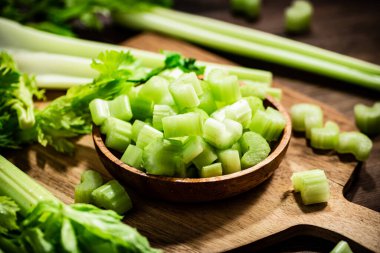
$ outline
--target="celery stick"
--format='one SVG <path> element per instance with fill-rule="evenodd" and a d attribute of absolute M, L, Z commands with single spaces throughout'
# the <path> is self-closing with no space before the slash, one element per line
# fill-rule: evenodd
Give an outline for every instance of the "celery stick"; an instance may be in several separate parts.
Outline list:
<path fill-rule="evenodd" d="M 142 160 L 143 150 L 140 148 L 134 145 L 130 144 L 125 151 L 120 160 L 128 165 L 138 169 L 142 169 Z"/>
<path fill-rule="evenodd" d="M 329 252 L 332 253 L 353 253 L 351 249 L 346 241 L 340 241 L 333 249 L 333 250 Z"/>
<path fill-rule="evenodd" d="M 100 187 L 103 183 L 103 179 L 99 173 L 95 171 L 91 170 L 87 170 L 81 174 L 81 182 L 75 187 L 74 198 L 75 203 L 91 203 L 91 194 L 96 188 Z"/>
<path fill-rule="evenodd" d="M 102 99 L 95 99 L 90 102 L 89 107 L 91 115 L 93 122 L 97 125 L 101 125 L 110 115 L 109 107 L 107 101 L 106 101 Z"/>
<path fill-rule="evenodd" d="M 122 185 L 115 180 L 112 180 L 94 190 L 91 195 L 94 203 L 96 206 L 101 207 L 112 210 L 119 214 L 123 214 L 132 208 L 132 202 L 129 196 Z"/>
<path fill-rule="evenodd" d="M 331 121 L 327 121 L 324 128 L 320 127 L 312 128 L 311 131 L 310 140 L 310 144 L 313 148 L 322 149 L 335 149 L 338 143 L 339 137 L 339 127 L 336 123 Z"/>
<path fill-rule="evenodd" d="M 240 160 L 239 152 L 236 150 L 231 149 L 227 149 L 227 150 L 220 151 L 218 154 L 219 161 L 221 162 L 223 170 L 223 175 L 230 174 L 236 172 L 241 171 L 241 167 Z"/>
<path fill-rule="evenodd" d="M 193 136 L 202 135 L 202 121 L 200 115 L 197 113 L 191 112 L 187 113 L 178 115 L 169 116 L 162 119 L 163 130 L 165 138 L 177 137 L 186 136 Z"/>
<path fill-rule="evenodd" d="M 208 165 L 201 168 L 199 173 L 200 175 L 200 177 L 205 178 L 210 177 L 221 176 L 223 172 L 222 165 L 221 163 L 213 163 L 215 164 Z"/>
<path fill-rule="evenodd" d="M 301 33 L 309 29 L 311 21 L 313 10 L 313 8 L 310 2 L 303 0 L 295 0 L 290 7 L 287 8 L 285 12 L 285 28 L 287 32 L 294 33 Z"/>
<path fill-rule="evenodd" d="M 357 160 L 361 161 L 365 161 L 369 156 L 373 145 L 371 139 L 370 139 L 365 135 L 359 132 L 343 132 L 339 134 L 338 144 L 337 142 L 336 151 L 339 153 L 350 153 L 354 155 Z"/>
<path fill-rule="evenodd" d="M 357 126 L 360 130 L 362 132 L 366 134 L 374 135 L 380 133 L 380 102 L 377 102 L 371 107 L 366 106 L 362 104 L 358 104 L 354 106 L 355 121 Z"/>
<path fill-rule="evenodd" d="M 70 76 L 51 74 L 39 74 L 35 76 L 35 79 L 38 87 L 44 89 L 68 89 L 74 86 L 83 85 L 87 84 L 92 82 L 93 78 L 86 78 L 80 77 Z"/>

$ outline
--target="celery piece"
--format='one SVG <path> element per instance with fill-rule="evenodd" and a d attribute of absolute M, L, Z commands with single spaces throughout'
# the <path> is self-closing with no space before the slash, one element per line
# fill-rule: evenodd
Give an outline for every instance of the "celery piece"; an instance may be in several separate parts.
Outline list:
<path fill-rule="evenodd" d="M 195 72 L 191 72 L 189 73 L 185 73 L 183 74 L 171 84 L 175 85 L 179 85 L 190 84 L 194 89 L 198 97 L 199 96 L 203 94 L 203 90 L 201 86 L 200 81 L 196 75 Z"/>
<path fill-rule="evenodd" d="M 230 147 L 241 137 L 243 128 L 241 124 L 235 121 L 228 119 L 223 120 L 223 122 L 218 121 L 212 118 L 208 118 L 204 123 L 204 127 L 203 138 L 210 144 L 215 147 L 219 149 L 226 149 Z"/>
<path fill-rule="evenodd" d="M 132 113 L 135 119 L 145 120 L 146 119 L 152 117 L 154 105 L 154 101 L 147 98 L 144 98 L 140 96 L 137 96 L 131 103 L 131 105 Z"/>
<path fill-rule="evenodd" d="M 261 8 L 261 0 L 231 0 L 230 3 L 231 8 L 234 12 L 241 13 L 247 17 L 250 18 L 256 18 L 259 16 Z"/>
<path fill-rule="evenodd" d="M 257 164 L 266 158 L 269 154 L 271 149 L 268 143 L 261 135 L 254 132 L 245 132 L 240 140 L 240 145 L 243 155 L 241 158 L 241 165 L 243 169 L 253 166 Z"/>
<path fill-rule="evenodd" d="M 167 105 L 154 105 L 153 113 L 153 117 L 152 121 L 153 127 L 157 129 L 162 131 L 163 129 L 162 122 L 162 118 L 169 116 L 176 115 L 176 113 L 171 106 Z"/>
<path fill-rule="evenodd" d="M 350 153 L 354 155 L 357 160 L 361 161 L 365 161 L 369 156 L 373 145 L 371 139 L 368 138 L 365 134 L 358 132 L 340 132 L 338 142 L 335 150 L 339 153 Z"/>
<path fill-rule="evenodd" d="M 281 101 L 282 97 L 282 90 L 283 89 L 270 87 L 266 89 L 266 95 L 268 95 L 272 97 L 278 101 Z"/>
<path fill-rule="evenodd" d="M 347 242 L 342 240 L 343 241 L 341 241 L 334 247 L 330 253 L 353 253 L 353 252 L 349 246 Z"/>
<path fill-rule="evenodd" d="M 208 74 L 206 78 L 210 86 L 211 91 L 215 100 L 220 102 L 226 105 L 231 104 L 235 102 L 241 98 L 240 88 L 237 77 L 233 75 L 230 75 L 225 71 L 218 69 L 212 69 Z"/>
<path fill-rule="evenodd" d="M 150 125 L 148 124 L 147 123 L 140 120 L 135 120 L 132 125 L 132 135 L 131 139 L 135 142 L 137 142 L 137 139 L 139 134 L 141 130 L 145 125 Z"/>
<path fill-rule="evenodd" d="M 209 177 L 220 176 L 223 174 L 223 170 L 222 165 L 221 163 L 213 163 L 215 164 L 208 165 L 201 168 L 199 173 L 200 175 L 200 177 L 205 178 Z"/>
<path fill-rule="evenodd" d="M 101 125 L 104 121 L 104 120 L 110 116 L 110 113 L 107 101 L 106 101 L 102 99 L 95 99 L 90 102 L 89 107 L 92 119 L 95 125 Z"/>
<path fill-rule="evenodd" d="M 313 11 L 313 7 L 309 1 L 301 0 L 295 0 L 290 7 L 287 8 L 285 12 L 285 28 L 287 32 L 294 33 L 300 33 L 305 31 L 309 29 Z"/>
<path fill-rule="evenodd" d="M 169 86 L 169 90 L 174 100 L 176 105 L 180 108 L 190 108 L 197 107 L 200 103 L 200 101 L 193 86 L 190 84 L 176 85 L 172 84 Z"/>
<path fill-rule="evenodd" d="M 116 127 L 119 130 L 116 130 L 124 134 L 129 138 L 132 138 L 132 130 L 131 125 L 130 123 L 111 116 L 112 117 L 109 117 L 104 121 L 100 127 L 100 129 L 101 133 L 107 135 L 110 131 L 114 131 Z"/>
<path fill-rule="evenodd" d="M 75 188 L 74 197 L 75 203 L 91 203 L 91 194 L 95 189 L 99 187 L 103 184 L 103 180 L 101 176 L 98 172 L 91 170 L 87 170 L 82 173 L 80 183 Z"/>
<path fill-rule="evenodd" d="M 203 151 L 196 157 L 192 160 L 192 162 L 199 170 L 203 167 L 207 165 L 209 165 L 216 161 L 218 157 L 217 156 L 212 147 L 208 144 L 205 141 L 201 140 Z"/>
<path fill-rule="evenodd" d="M 322 128 L 323 126 L 323 118 L 318 115 L 317 116 L 309 115 L 311 116 L 307 116 L 304 121 L 305 123 L 305 137 L 308 139 L 312 138 L 311 137 L 311 133 L 312 129 L 317 128 Z"/>
<path fill-rule="evenodd" d="M 197 108 L 190 108 L 184 111 L 187 112 L 191 112 L 199 114 L 202 124 L 203 126 L 203 124 L 209 117 L 209 116 L 203 109 Z"/>
<path fill-rule="evenodd" d="M 261 135 L 268 141 L 273 141 L 278 140 L 282 132 L 285 127 L 286 122 L 283 116 L 280 112 L 276 110 L 271 107 L 267 107 L 266 111 L 257 110 L 250 123 L 249 128 L 252 131 L 257 133 Z"/>
<path fill-rule="evenodd" d="M 143 149 L 150 143 L 154 140 L 163 138 L 163 133 L 147 124 L 145 124 L 142 128 L 138 135 L 136 142 L 136 146 L 142 149 Z"/>
<path fill-rule="evenodd" d="M 242 124 L 243 128 L 248 128 L 250 121 L 251 123 L 252 115 L 252 111 L 250 106 L 247 100 L 243 99 L 241 99 L 236 102 L 230 105 L 226 108 L 225 115 L 226 118 L 234 120 Z"/>
<path fill-rule="evenodd" d="M 103 131 L 106 131 L 106 138 L 105 145 L 109 148 L 116 150 L 120 152 L 124 152 L 128 145 L 130 144 L 132 135 L 132 125 L 128 122 L 120 120 L 116 118 L 111 118 L 106 120 L 103 127 Z"/>
<path fill-rule="evenodd" d="M 212 113 L 211 116 L 213 118 L 221 122 L 226 119 L 226 113 L 228 106 L 223 106 L 225 107 L 220 108 Z"/>
<path fill-rule="evenodd" d="M 113 100 L 108 102 L 109 112 L 110 110 L 110 115 L 114 117 L 125 121 L 129 121 L 132 117 L 132 112 L 129 100 L 129 97 L 126 95 L 122 95 L 117 97 Z"/>
<path fill-rule="evenodd" d="M 312 170 L 300 172 L 293 173 L 291 179 L 293 183 L 294 190 L 301 193 L 302 202 L 306 205 L 318 203 L 327 202 L 329 198 L 330 194 L 328 182 L 324 171 L 319 169 L 315 169 L 317 170 Z"/>
<path fill-rule="evenodd" d="M 143 165 L 145 169 L 148 174 L 166 176 L 174 176 L 177 170 L 178 170 L 184 165 L 182 161 L 181 156 L 178 151 L 171 148 L 166 147 L 162 139 L 154 140 L 148 145 L 144 148 L 143 157 Z"/>
<path fill-rule="evenodd" d="M 246 84 L 240 87 L 240 91 L 242 96 L 245 97 L 254 96 L 252 97 L 257 97 L 261 99 L 265 99 L 267 91 L 267 86 L 266 86 L 259 84 L 253 83 L 249 83 L 251 84 Z"/>
<path fill-rule="evenodd" d="M 119 214 L 123 214 L 132 208 L 132 202 L 128 194 L 125 190 L 123 186 L 115 180 L 112 180 L 94 190 L 91 195 L 94 203 L 96 206 L 112 210 Z"/>
<path fill-rule="evenodd" d="M 380 102 L 376 102 L 372 107 L 365 106 L 367 105 L 359 104 L 355 105 L 354 110 L 356 126 L 360 129 L 360 131 L 366 134 L 371 135 L 379 134 L 380 132 Z"/>
<path fill-rule="evenodd" d="M 142 160 L 143 150 L 140 148 L 134 145 L 130 144 L 125 151 L 120 160 L 128 165 L 138 169 L 142 169 Z"/>
<path fill-rule="evenodd" d="M 243 99 L 247 101 L 251 109 L 252 113 L 252 118 L 258 109 L 259 110 L 265 110 L 263 103 L 263 100 L 257 97 L 253 96 L 252 96 L 243 97 Z"/>
<path fill-rule="evenodd" d="M 316 119 L 313 119 L 313 121 L 317 119 L 322 123 L 323 121 L 323 113 L 320 107 L 316 105 L 307 103 L 300 103 L 292 106 L 290 111 L 292 123 L 293 130 L 298 131 L 306 131 L 306 119 L 310 117 L 315 117 Z"/>
<path fill-rule="evenodd" d="M 334 149 L 337 145 L 339 137 L 339 127 L 336 123 L 331 121 L 327 121 L 325 124 L 325 127 L 316 127 L 311 129 L 310 140 L 310 145 L 314 148 L 327 150 L 330 149 Z"/>
<path fill-rule="evenodd" d="M 211 114 L 216 110 L 217 110 L 217 106 L 215 102 L 212 94 L 211 91 L 206 91 L 199 97 L 200 102 L 198 106 L 198 108 L 202 109 L 203 110 L 210 115 Z"/>
<path fill-rule="evenodd" d="M 238 151 L 239 155 L 240 158 L 242 155 L 242 151 L 241 146 L 239 142 L 237 142 L 233 144 L 230 149 Z"/>
<path fill-rule="evenodd" d="M 223 175 L 230 174 L 236 172 L 241 171 L 241 166 L 239 152 L 236 150 L 231 149 L 227 149 L 227 150 L 220 151 L 218 154 L 219 161 L 221 162 L 223 170 Z"/>
<path fill-rule="evenodd" d="M 192 112 L 183 114 L 164 117 L 162 120 L 163 130 L 165 138 L 177 137 L 186 136 L 193 136 L 202 135 L 202 121 L 200 115 L 197 113 Z"/>
<path fill-rule="evenodd" d="M 165 78 L 158 76 L 154 76 L 151 78 L 143 85 L 138 94 L 138 96 L 145 99 L 154 101 L 155 105 L 161 103 L 165 101 L 172 100 L 168 87 L 169 87 L 169 83 Z"/>
<path fill-rule="evenodd" d="M 164 139 L 164 144 L 168 147 L 172 148 L 174 150 L 182 150 L 188 141 L 189 142 L 192 138 L 194 136 L 185 136 L 181 137 L 176 137 Z"/>
<path fill-rule="evenodd" d="M 203 148 L 202 139 L 200 136 L 191 136 L 187 142 L 183 147 L 182 152 L 182 159 L 185 164 L 187 164 L 189 163 L 195 158 L 203 152 Z"/>

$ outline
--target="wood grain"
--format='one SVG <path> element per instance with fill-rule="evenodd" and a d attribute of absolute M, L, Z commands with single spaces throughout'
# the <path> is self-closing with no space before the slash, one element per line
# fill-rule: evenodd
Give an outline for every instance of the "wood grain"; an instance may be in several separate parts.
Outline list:
<path fill-rule="evenodd" d="M 343 187 L 349 179 L 357 163 L 349 156 L 339 156 L 332 152 L 320 153 L 310 148 L 303 136 L 293 136 L 286 156 L 272 177 L 251 191 L 226 200 L 199 204 L 176 204 L 143 197 L 129 188 L 129 192 L 134 203 L 134 209 L 126 215 L 125 222 L 137 228 L 142 234 L 146 235 L 154 246 L 161 248 L 168 252 L 217 252 L 235 249 L 249 244 L 254 248 L 258 249 L 296 235 L 311 235 L 334 241 L 342 238 L 348 241 L 355 252 L 379 251 L 380 245 L 380 214 L 367 208 L 349 202 L 343 196 Z M 72 203 L 74 186 L 79 182 L 80 173 L 89 168 L 97 170 L 107 177 L 110 177 L 102 165 L 96 153 L 90 135 L 79 139 L 77 151 L 74 157 L 68 157 L 37 145 L 31 146 L 30 148 L 6 154 L 10 160 L 40 182 L 66 203 Z M 326 171 L 331 189 L 331 198 L 327 205 L 302 206 L 299 196 L 292 192 L 290 177 L 293 172 L 312 168 L 322 168 Z M 189 50 L 189 45 L 182 47 L 183 43 L 149 34 L 136 37 L 126 44 L 155 51 L 162 48 L 183 51 L 186 55 L 207 60 L 226 63 L 227 61 L 201 50 L 193 49 Z M 288 109 L 293 103 L 306 102 L 317 103 L 321 105 L 327 117 L 338 122 L 342 128 L 348 130 L 354 128 L 351 121 L 331 107 L 278 84 L 284 91 L 283 105 Z"/>

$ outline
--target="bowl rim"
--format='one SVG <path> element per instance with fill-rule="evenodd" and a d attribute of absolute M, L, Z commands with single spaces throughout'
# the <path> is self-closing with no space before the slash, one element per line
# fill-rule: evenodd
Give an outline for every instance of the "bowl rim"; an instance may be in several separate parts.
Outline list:
<path fill-rule="evenodd" d="M 202 178 L 185 178 L 173 177 L 154 175 L 150 175 L 140 170 L 135 168 L 128 165 L 123 162 L 118 158 L 106 147 L 101 135 L 100 131 L 100 127 L 93 124 L 92 135 L 94 143 L 102 154 L 113 163 L 121 168 L 137 175 L 143 177 L 164 182 L 173 183 L 195 184 L 198 183 L 211 183 L 217 181 L 224 181 L 229 180 L 249 174 L 265 166 L 271 162 L 286 149 L 290 141 L 292 133 L 292 126 L 290 117 L 284 106 L 274 98 L 270 96 L 266 96 L 265 100 L 269 101 L 275 108 L 281 112 L 285 119 L 286 124 L 281 138 L 275 149 L 269 154 L 269 156 L 259 163 L 253 166 L 243 170 L 236 172 L 230 174 L 212 177 Z"/>

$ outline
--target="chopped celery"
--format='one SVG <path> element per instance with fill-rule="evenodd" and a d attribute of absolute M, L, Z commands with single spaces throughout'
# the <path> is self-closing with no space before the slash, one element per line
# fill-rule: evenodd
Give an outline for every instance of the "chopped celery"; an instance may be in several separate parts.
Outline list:
<path fill-rule="evenodd" d="M 170 92 L 176 104 L 179 108 L 192 108 L 198 106 L 200 103 L 200 101 L 193 86 L 190 84 L 177 85 L 171 84 L 169 87 Z"/>
<path fill-rule="evenodd" d="M 377 102 L 371 107 L 366 106 L 362 104 L 359 104 L 355 105 L 354 109 L 355 117 L 356 124 L 360 131 L 366 134 L 372 135 L 379 134 L 380 132 L 380 102 Z"/>
<path fill-rule="evenodd" d="M 342 240 L 343 241 L 341 241 L 334 247 L 332 251 L 329 252 L 332 253 L 353 253 L 347 242 Z"/>
<path fill-rule="evenodd" d="M 240 13 L 244 15 L 249 18 L 256 18 L 259 16 L 261 8 L 261 0 L 231 0 L 230 3 L 231 9 L 235 12 Z"/>
<path fill-rule="evenodd" d="M 147 124 L 145 124 L 142 128 L 138 135 L 136 142 L 136 146 L 142 149 L 143 149 L 150 143 L 154 140 L 163 138 L 163 133 Z"/>
<path fill-rule="evenodd" d="M 142 160 L 143 150 L 140 148 L 134 145 L 130 144 L 125 151 L 120 160 L 128 165 L 138 169 L 142 169 Z"/>
<path fill-rule="evenodd" d="M 263 100 L 257 97 L 253 96 L 248 96 L 243 98 L 244 99 L 247 101 L 251 109 L 252 113 L 252 118 L 258 109 L 259 110 L 265 110 L 263 103 Z"/>
<path fill-rule="evenodd" d="M 130 144 L 132 135 L 132 125 L 128 122 L 120 120 L 114 118 L 112 119 L 107 119 L 103 127 L 103 131 L 106 131 L 106 138 L 105 145 L 110 148 L 111 148 L 120 152 L 124 152 L 128 145 Z"/>
<path fill-rule="evenodd" d="M 147 118 L 152 117 L 154 105 L 154 101 L 147 98 L 144 98 L 140 96 L 137 96 L 136 98 L 131 101 L 131 107 L 134 118 L 142 120 L 144 120 Z"/>
<path fill-rule="evenodd" d="M 287 32 L 294 33 L 300 33 L 305 31 L 309 29 L 312 15 L 313 11 L 313 7 L 309 1 L 301 0 L 295 0 L 290 7 L 287 8 L 285 12 L 285 27 Z"/>
<path fill-rule="evenodd" d="M 203 167 L 207 165 L 209 165 L 216 161 L 218 157 L 217 156 L 212 147 L 203 140 L 201 140 L 202 144 L 203 150 L 199 155 L 192 160 L 192 162 L 199 170 Z"/>
<path fill-rule="evenodd" d="M 203 89 L 202 89 L 200 81 L 196 75 L 195 72 L 191 72 L 189 73 L 185 73 L 183 74 L 177 79 L 173 82 L 173 85 L 179 85 L 190 84 L 194 89 L 198 97 L 199 96 L 203 94 Z"/>
<path fill-rule="evenodd" d="M 315 115 L 317 116 L 309 115 L 311 116 L 307 116 L 304 121 L 305 123 L 305 135 L 307 139 L 310 139 L 311 137 L 311 133 L 312 129 L 317 128 L 322 128 L 323 126 L 323 118 L 319 116 L 321 115 Z"/>
<path fill-rule="evenodd" d="M 220 151 L 218 154 L 219 161 L 221 162 L 223 170 L 223 175 L 230 174 L 236 172 L 241 171 L 241 166 L 239 152 L 236 150 L 231 149 L 227 149 L 227 150 Z"/>
<path fill-rule="evenodd" d="M 202 135 L 202 121 L 200 115 L 197 113 L 191 112 L 187 113 L 178 115 L 169 116 L 162 119 L 163 130 L 165 138 L 177 137 L 186 136 L 193 136 Z"/>
<path fill-rule="evenodd" d="M 215 164 L 208 165 L 201 168 L 199 173 L 202 178 L 218 176 L 221 176 L 223 172 L 222 165 L 221 163 L 213 163 Z"/>
<path fill-rule="evenodd" d="M 165 78 L 158 76 L 154 76 L 148 80 L 142 87 L 138 93 L 138 96 L 142 98 L 147 99 L 154 101 L 155 104 L 164 103 L 168 103 L 173 102 L 173 100 L 170 95 L 168 87 L 169 87 L 169 83 Z"/>
<path fill-rule="evenodd" d="M 128 96 L 126 95 L 122 95 L 117 97 L 113 100 L 108 102 L 109 112 L 110 110 L 110 115 L 114 117 L 125 121 L 129 121 L 132 117 L 132 112 Z"/>
<path fill-rule="evenodd" d="M 127 135 L 130 139 L 132 136 L 132 130 L 131 125 L 130 123 L 111 116 L 106 119 L 100 127 L 100 129 L 101 133 L 107 135 L 110 131 L 114 131 L 115 128 L 119 129 L 117 130 Z"/>
<path fill-rule="evenodd" d="M 203 152 L 203 150 L 204 144 L 203 146 L 201 137 L 197 136 L 191 136 L 187 142 L 184 146 L 182 150 L 182 161 L 186 164 L 190 163 L 191 161 Z"/>
<path fill-rule="evenodd" d="M 253 96 L 258 98 L 263 99 L 266 97 L 267 89 L 267 87 L 268 86 L 255 83 L 249 83 L 240 87 L 240 91 L 242 96 L 245 97 Z"/>
<path fill-rule="evenodd" d="M 331 121 L 327 121 L 325 124 L 325 127 L 321 128 L 321 127 L 312 128 L 311 130 L 310 141 L 310 145 L 314 148 L 327 150 L 325 149 L 334 149 L 337 145 L 339 137 L 339 127 L 336 123 Z"/>
<path fill-rule="evenodd" d="M 350 153 L 354 155 L 357 160 L 361 161 L 365 161 L 369 156 L 372 149 L 372 141 L 365 135 L 359 132 L 343 132 L 339 134 L 339 136 L 338 143 L 336 147 L 336 151 L 339 153 Z"/>
<path fill-rule="evenodd" d="M 93 122 L 97 125 L 101 125 L 105 120 L 107 118 L 110 116 L 110 113 L 107 101 L 106 101 L 102 99 L 95 99 L 90 102 L 89 107 L 91 115 Z"/>
<path fill-rule="evenodd" d="M 258 133 L 262 136 L 268 141 L 273 141 L 277 140 L 280 136 L 286 124 L 285 120 L 283 116 L 280 112 L 276 110 L 269 106 L 265 111 L 258 110 L 254 115 L 250 123 L 249 128 L 252 131 Z"/>
<path fill-rule="evenodd" d="M 163 130 L 162 121 L 163 118 L 169 116 L 176 115 L 176 113 L 171 106 L 167 105 L 154 105 L 153 113 L 153 117 L 152 121 L 153 127 L 157 129 L 158 130 Z"/>
<path fill-rule="evenodd" d="M 203 137 L 208 143 L 217 148 L 222 149 L 226 149 L 230 147 L 241 137 L 243 128 L 241 124 L 235 121 L 228 119 L 223 120 L 223 122 L 220 122 L 212 118 L 208 118 L 204 124 L 204 128 Z"/>
<path fill-rule="evenodd" d="M 242 155 L 242 151 L 241 146 L 239 142 L 236 142 L 236 143 L 232 145 L 230 149 L 238 151 L 240 158 Z"/>
<path fill-rule="evenodd" d="M 328 182 L 325 174 L 323 170 L 316 169 L 318 170 L 313 170 L 294 173 L 291 177 L 295 191 L 300 191 L 303 204 L 307 205 L 312 204 L 327 202 L 330 196 L 330 192 Z"/>
<path fill-rule="evenodd" d="M 231 104 L 235 102 L 241 98 L 240 88 L 237 77 L 233 75 L 230 75 L 226 72 L 222 70 L 218 69 L 214 69 L 207 74 L 206 80 L 209 82 L 211 91 L 215 100 L 224 104 L 224 105 Z"/>
<path fill-rule="evenodd" d="M 91 195 L 94 203 L 96 206 L 101 207 L 112 210 L 119 214 L 123 214 L 132 208 L 132 203 L 130 198 L 123 186 L 121 186 L 116 180 L 112 180 L 94 190 Z"/>
<path fill-rule="evenodd" d="M 253 166 L 257 164 L 266 158 L 269 154 L 271 149 L 268 143 L 261 135 L 254 132 L 245 132 L 240 140 L 240 144 L 242 151 L 243 155 L 241 158 L 241 165 L 243 169 Z"/>
<path fill-rule="evenodd" d="M 317 121 L 321 122 L 320 126 L 322 126 L 323 122 L 323 113 L 320 107 L 316 105 L 312 104 L 304 103 L 300 103 L 292 106 L 290 111 L 292 123 L 292 126 L 295 131 L 305 131 L 307 130 L 306 125 L 306 120 L 307 122 L 309 117 L 314 117 L 316 118 L 309 121 Z"/>
<path fill-rule="evenodd" d="M 243 99 L 241 99 L 236 102 L 226 107 L 225 116 L 226 118 L 234 120 L 242 124 L 243 128 L 248 128 L 250 121 L 251 123 L 252 115 L 252 111 L 250 106 L 247 100 Z"/>
<path fill-rule="evenodd" d="M 91 170 L 87 170 L 81 174 L 81 182 L 75 188 L 74 197 L 75 203 L 91 203 L 91 194 L 95 189 L 99 187 L 103 184 L 103 180 L 101 176 L 98 172 Z"/>
<path fill-rule="evenodd" d="M 202 109 L 203 110 L 209 114 L 213 113 L 216 109 L 217 111 L 217 106 L 214 99 L 212 94 L 211 91 L 206 91 L 201 95 L 199 99 L 200 99 L 200 104 L 199 102 L 198 108 Z"/>
<path fill-rule="evenodd" d="M 132 129 L 132 137 L 131 137 L 134 142 L 137 142 L 137 139 L 139 134 L 141 130 L 145 125 L 150 125 L 140 120 L 136 120 L 133 122 Z"/>

